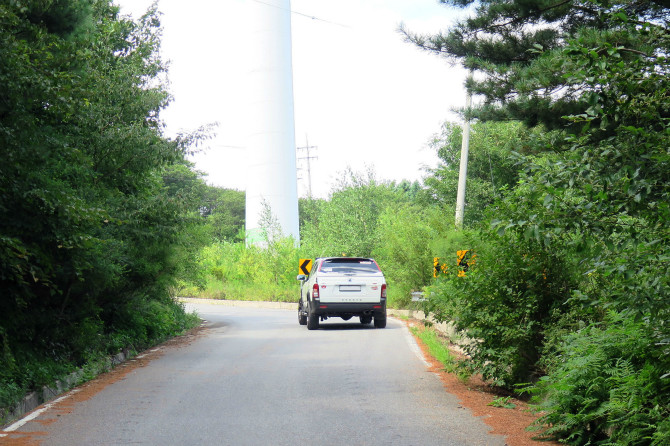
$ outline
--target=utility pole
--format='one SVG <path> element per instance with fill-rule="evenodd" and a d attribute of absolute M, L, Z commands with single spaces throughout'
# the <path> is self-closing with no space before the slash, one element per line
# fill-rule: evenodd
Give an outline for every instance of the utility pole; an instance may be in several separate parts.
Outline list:
<path fill-rule="evenodd" d="M 308 196 L 311 200 L 312 196 L 312 192 L 311 169 L 311 159 L 318 159 L 318 157 L 310 155 L 310 150 L 319 148 L 316 146 L 310 146 L 308 141 L 307 134 L 306 136 L 306 143 L 304 147 L 298 147 L 297 150 L 304 150 L 306 153 L 304 157 L 298 157 L 298 160 L 306 160 L 307 167 L 308 187 Z"/>
<path fill-rule="evenodd" d="M 455 226 L 457 230 L 462 230 L 464 218 L 465 192 L 466 186 L 467 168 L 469 149 L 470 123 L 469 118 L 466 117 L 462 131 L 462 142 L 457 195 L 457 199 L 455 215 Z M 466 99 L 466 114 L 471 107 L 472 99 L 471 91 L 467 90 Z M 472 79 L 472 70 L 470 70 L 468 78 Z"/>

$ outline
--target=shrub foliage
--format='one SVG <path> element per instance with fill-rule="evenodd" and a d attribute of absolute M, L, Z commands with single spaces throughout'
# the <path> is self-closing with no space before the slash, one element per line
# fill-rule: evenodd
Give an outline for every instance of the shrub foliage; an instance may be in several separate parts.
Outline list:
<path fill-rule="evenodd" d="M 196 228 L 198 203 L 194 185 L 202 183 L 183 161 L 190 138 L 168 139 L 162 133 L 159 112 L 170 100 L 163 86 L 164 65 L 156 55 L 160 44 L 158 14 L 153 9 L 136 22 L 119 16 L 118 8 L 103 0 L 82 0 L 67 2 L 1 2 L 0 9 L 0 145 L 4 159 L 0 166 L 0 357 L 0 405 L 5 405 L 32 386 L 46 384 L 71 368 L 124 347 L 142 347 L 182 329 L 189 323 L 181 307 L 174 302 L 169 292 L 176 279 L 190 275 L 185 266 L 195 256 L 200 238 Z"/>
<path fill-rule="evenodd" d="M 484 254 L 466 280 L 453 279 L 436 284 L 429 307 L 443 318 L 454 318 L 477 341 L 471 346 L 472 366 L 500 384 L 509 386 L 542 378 L 532 391 L 547 414 L 541 420 L 544 436 L 572 444 L 668 444 L 670 437 L 667 421 L 670 409 L 669 314 L 668 294 L 669 240 L 670 102 L 668 92 L 668 5 L 660 1 L 475 1 L 443 0 L 445 4 L 461 7 L 477 3 L 476 13 L 437 36 L 420 36 L 403 29 L 406 38 L 424 49 L 439 53 L 480 73 L 466 83 L 469 89 L 484 98 L 482 104 L 467 114 L 482 120 L 519 120 L 535 132 L 526 150 L 515 150 L 520 171 L 517 183 L 501 194 L 475 232 L 474 242 Z"/>

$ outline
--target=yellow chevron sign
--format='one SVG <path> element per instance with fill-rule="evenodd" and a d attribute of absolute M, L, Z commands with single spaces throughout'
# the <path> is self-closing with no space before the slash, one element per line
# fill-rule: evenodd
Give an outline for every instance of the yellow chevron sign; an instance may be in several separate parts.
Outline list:
<path fill-rule="evenodd" d="M 458 250 L 456 253 L 456 272 L 459 277 L 465 277 L 470 266 L 474 265 L 477 257 L 475 253 L 470 250 Z M 436 278 L 441 274 L 448 274 L 449 268 L 448 264 L 440 262 L 440 257 L 433 257 L 433 277 Z"/>
<path fill-rule="evenodd" d="M 434 257 L 433 262 L 433 277 L 436 278 L 442 273 L 443 274 L 447 274 L 448 270 L 448 265 L 445 263 L 440 263 L 440 257 Z"/>
<path fill-rule="evenodd" d="M 299 262 L 299 274 L 309 275 L 310 272 L 312 268 L 313 260 L 311 259 L 300 259 Z"/>
<path fill-rule="evenodd" d="M 468 250 L 458 250 L 457 253 L 457 257 L 458 277 L 465 277 L 468 270 L 470 266 L 474 265 L 477 257 L 472 251 Z"/>

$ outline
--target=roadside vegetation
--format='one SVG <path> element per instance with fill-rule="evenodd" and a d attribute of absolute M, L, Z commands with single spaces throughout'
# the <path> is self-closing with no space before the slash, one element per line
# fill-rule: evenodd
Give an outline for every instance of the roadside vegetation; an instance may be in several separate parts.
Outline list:
<path fill-rule="evenodd" d="M 0 138 L 6 159 L 0 165 L 0 407 L 7 407 L 26 392 L 124 347 L 139 349 L 184 330 L 194 323 L 174 298 L 180 295 L 236 300 L 298 301 L 298 259 L 346 255 L 375 257 L 388 278 L 390 307 L 424 309 L 440 321 L 450 321 L 470 339 L 465 359 L 444 359 L 459 375 L 479 374 L 492 385 L 529 396 L 541 413 L 538 436 L 574 445 L 670 445 L 670 188 L 670 97 L 668 93 L 669 7 L 661 1 L 480 1 L 469 19 L 434 37 L 400 30 L 408 42 L 471 69 L 477 74 L 467 85 L 482 105 L 462 113 L 472 120 L 464 228 L 456 231 L 453 221 L 462 131 L 457 123 L 446 122 L 430 142 L 440 162 L 417 183 L 380 180 L 373 171 L 347 170 L 327 198 L 300 200 L 301 243 L 282 237 L 269 208 L 260 223 L 267 235 L 265 247 L 244 244 L 244 192 L 207 186 L 185 159 L 202 133 L 165 138 L 158 112 L 170 101 L 164 86 L 164 67 L 157 55 L 160 27 L 155 10 L 136 23 L 123 18 L 105 0 L 65 2 L 1 3 L 0 12 Z M 456 262 L 458 250 L 470 250 L 467 271 Z M 412 291 L 424 292 L 426 302 L 411 303 Z M 474 1 L 444 0 L 451 7 L 469 6 Z"/>
<path fill-rule="evenodd" d="M 449 342 L 446 340 L 441 338 L 436 330 L 426 326 L 422 327 L 410 326 L 410 331 L 422 341 L 426 347 L 428 353 L 440 363 L 445 371 L 452 373 L 457 373 L 459 372 L 457 360 L 449 347 Z M 467 380 L 467 375 L 463 375 L 461 379 Z"/>
<path fill-rule="evenodd" d="M 184 159 L 197 135 L 171 139 L 164 137 L 158 113 L 170 100 L 163 83 L 165 68 L 156 53 L 160 44 L 158 14 L 153 10 L 136 22 L 119 17 L 117 9 L 104 0 L 0 2 L 0 145 L 3 157 L 0 167 L 0 423 L 6 415 L 3 409 L 10 407 L 27 392 L 125 349 L 140 350 L 178 333 L 197 323 L 172 296 L 177 280 L 190 280 L 191 267 L 207 237 L 199 215 L 201 189 L 206 187 Z"/>
<path fill-rule="evenodd" d="M 428 289 L 429 300 L 426 306 L 439 320 L 451 320 L 478 343 L 469 345 L 466 367 L 499 386 L 530 392 L 542 413 L 539 436 L 575 445 L 662 445 L 670 443 L 670 214 L 670 121 L 668 3 L 659 1 L 493 1 L 480 1 L 471 19 L 462 21 L 439 35 L 423 36 L 402 30 L 409 42 L 461 64 L 477 74 L 467 85 L 483 104 L 466 113 L 481 122 L 519 122 L 523 124 L 510 153 L 512 187 L 494 187 L 497 196 L 483 208 L 469 201 L 465 214 L 478 221 L 470 221 L 467 246 L 477 252 L 477 262 L 464 278 L 444 276 Z M 445 0 L 446 4 L 462 8 L 475 1 Z"/>
<path fill-rule="evenodd" d="M 265 246 L 247 246 L 241 238 L 245 232 L 243 218 L 235 230 L 231 230 L 226 237 L 214 237 L 213 243 L 201 250 L 198 264 L 201 280 L 197 282 L 184 281 L 179 291 L 181 295 L 237 300 L 260 300 L 297 302 L 299 290 L 297 279 L 299 259 L 345 255 L 375 257 L 390 281 L 389 299 L 392 306 L 402 307 L 410 303 L 410 291 L 419 291 L 432 280 L 431 260 L 434 252 L 444 244 L 436 234 L 449 232 L 449 221 L 443 218 L 441 207 L 428 198 L 428 192 L 417 183 L 403 182 L 399 184 L 377 180 L 373 171 L 359 172 L 350 170 L 342 173 L 342 180 L 327 199 L 300 199 L 301 242 L 299 248 L 293 240 L 280 236 L 269 208 L 261 226 L 267 236 Z M 214 231 L 219 211 L 215 211 L 207 217 L 206 225 Z M 240 215 L 245 214 L 242 202 L 239 208 Z M 221 207 L 220 212 L 229 212 L 230 207 Z"/>

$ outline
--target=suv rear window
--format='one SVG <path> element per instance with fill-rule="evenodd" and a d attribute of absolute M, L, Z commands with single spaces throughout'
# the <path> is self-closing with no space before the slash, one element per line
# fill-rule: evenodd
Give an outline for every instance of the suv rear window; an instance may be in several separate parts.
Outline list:
<path fill-rule="evenodd" d="M 319 269 L 320 272 L 327 273 L 331 272 L 336 273 L 350 273 L 354 274 L 369 273 L 377 273 L 381 272 L 375 261 L 371 259 L 359 258 L 338 258 L 334 259 L 327 259 L 323 261 Z"/>

